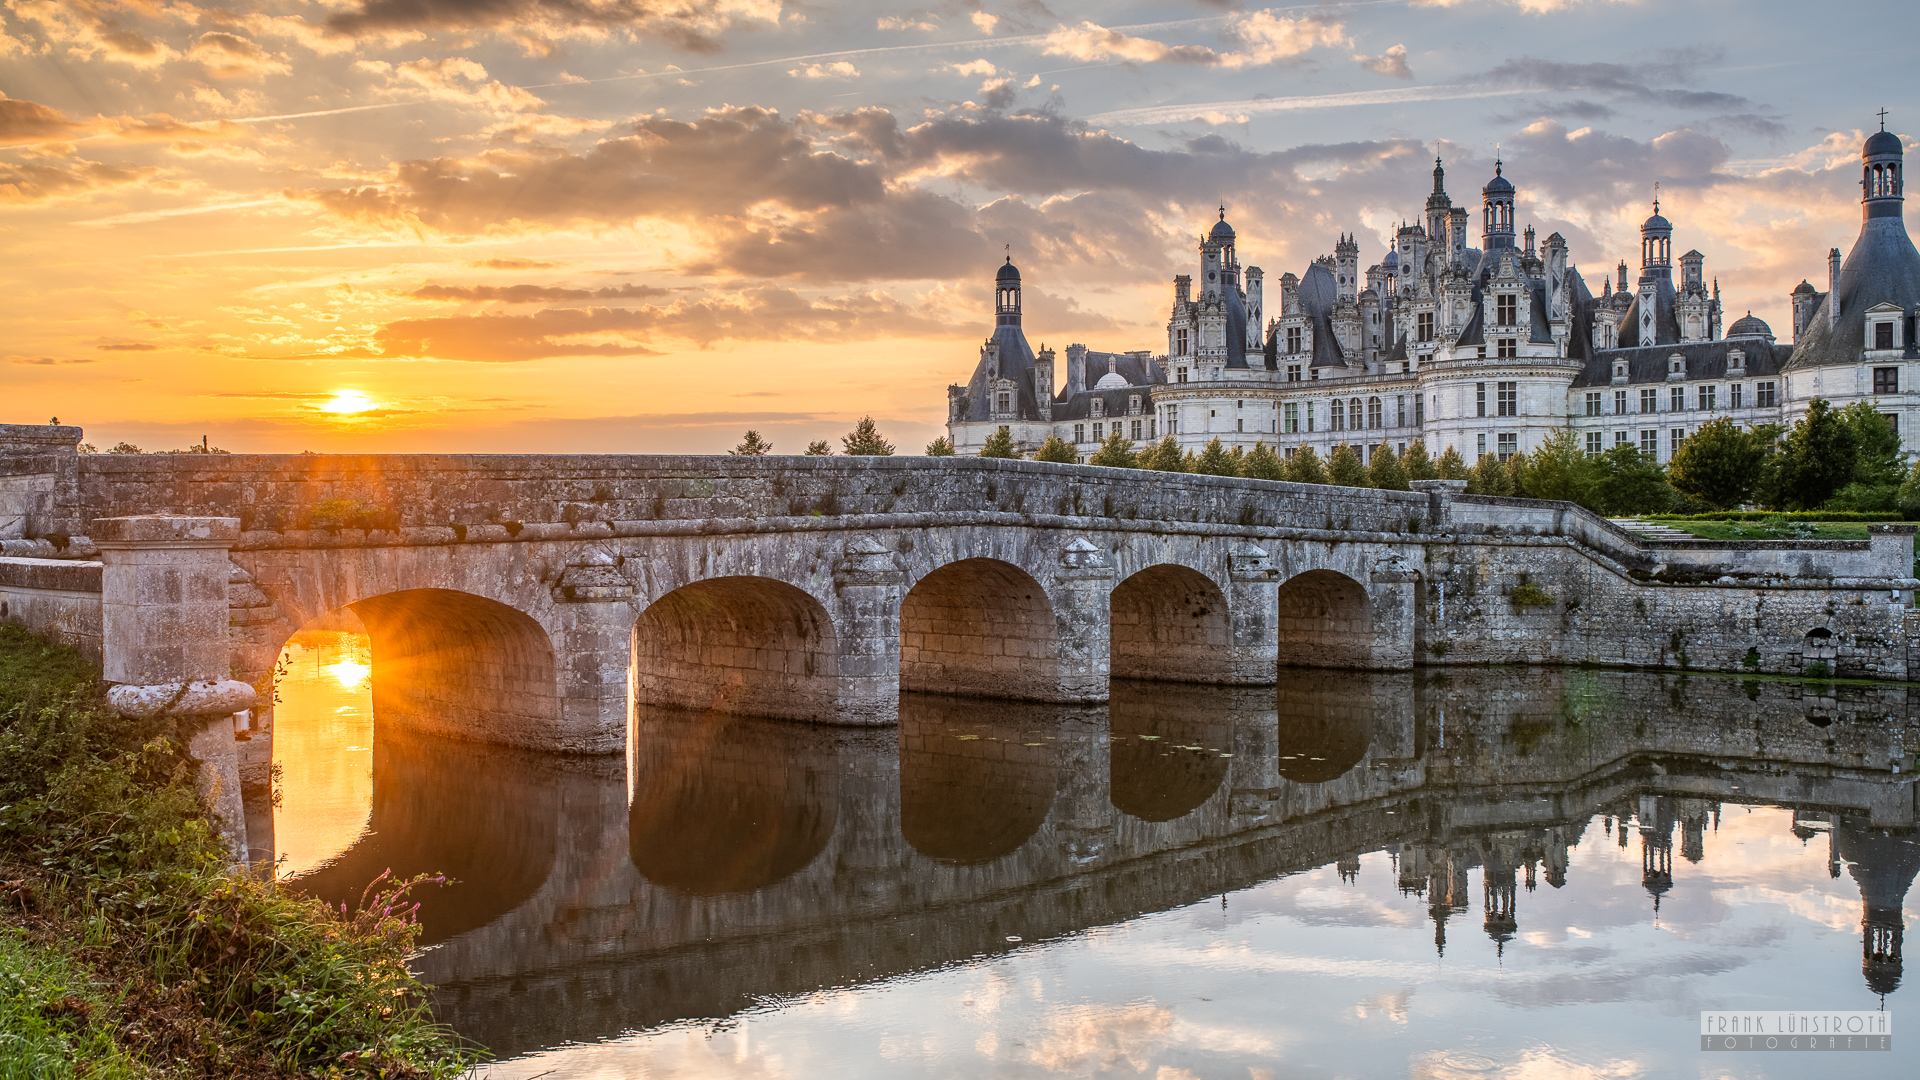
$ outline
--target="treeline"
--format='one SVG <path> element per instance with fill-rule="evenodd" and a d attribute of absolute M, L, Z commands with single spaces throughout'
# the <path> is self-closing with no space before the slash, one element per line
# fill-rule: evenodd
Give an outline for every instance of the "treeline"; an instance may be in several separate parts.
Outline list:
<path fill-rule="evenodd" d="M 1500 459 L 1488 454 L 1469 467 L 1451 446 L 1436 458 L 1416 439 L 1401 453 L 1383 441 L 1365 455 L 1355 445 L 1339 443 L 1323 458 L 1309 445 L 1283 456 L 1265 444 L 1228 450 L 1217 437 L 1199 452 L 1181 450 L 1173 437 L 1140 447 L 1115 430 L 1086 462 L 1092 465 L 1406 491 L 1411 480 L 1464 479 L 1468 493 L 1571 501 L 1607 516 L 1709 512 L 1747 506 L 1774 511 L 1818 511 L 1920 517 L 1920 462 L 1908 469 L 1897 432 L 1869 402 L 1859 402 L 1840 410 L 1817 398 L 1795 424 L 1743 428 L 1724 416 L 1701 426 L 1681 444 L 1666 467 L 1629 442 L 1593 455 L 1586 452 L 1579 435 L 1569 429 L 1553 432 L 1537 450 Z M 1074 446 L 1051 436 L 1033 458 L 1071 464 L 1079 459 Z M 981 456 L 1020 457 L 1006 427 L 989 437 Z"/>

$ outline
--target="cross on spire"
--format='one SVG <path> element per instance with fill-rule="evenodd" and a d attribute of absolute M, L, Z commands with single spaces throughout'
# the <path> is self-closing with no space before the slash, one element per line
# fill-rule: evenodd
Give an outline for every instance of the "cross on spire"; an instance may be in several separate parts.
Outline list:
<path fill-rule="evenodd" d="M 1880 120 L 1880 130 L 1885 132 L 1885 119 L 1887 115 L 1887 111 L 1884 107 L 1877 112 Z"/>
<path fill-rule="evenodd" d="M 1655 215 L 1659 213 L 1659 181 L 1655 181 L 1654 186 L 1654 192 L 1653 207 Z"/>
<path fill-rule="evenodd" d="M 1005 245 L 1006 255 L 1006 261 L 1009 265 L 1011 263 L 1010 250 L 1010 243 Z"/>

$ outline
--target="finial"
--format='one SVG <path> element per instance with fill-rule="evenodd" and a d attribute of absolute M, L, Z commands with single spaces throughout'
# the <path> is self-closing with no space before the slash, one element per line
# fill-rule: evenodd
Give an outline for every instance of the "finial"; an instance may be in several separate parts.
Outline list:
<path fill-rule="evenodd" d="M 1005 245 L 1006 255 L 1006 260 L 1007 264 L 1011 264 L 1010 249 L 1010 244 Z"/>
<path fill-rule="evenodd" d="M 1219 219 L 1224 222 L 1224 202 L 1222 201 L 1219 207 Z"/>
<path fill-rule="evenodd" d="M 1654 191 L 1653 208 L 1656 215 L 1659 213 L 1659 183 L 1657 180 L 1654 185 Z"/>
<path fill-rule="evenodd" d="M 1887 110 L 1884 107 L 1877 112 L 1880 119 L 1880 130 L 1884 132 L 1886 130 L 1885 125 L 1885 118 L 1887 114 Z"/>

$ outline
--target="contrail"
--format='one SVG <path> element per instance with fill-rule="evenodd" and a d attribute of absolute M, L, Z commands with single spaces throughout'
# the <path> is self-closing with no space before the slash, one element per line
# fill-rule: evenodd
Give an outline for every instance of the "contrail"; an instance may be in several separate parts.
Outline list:
<path fill-rule="evenodd" d="M 285 205 L 285 200 L 275 198 L 210 204 L 126 213 L 103 218 L 74 222 L 79 226 L 106 227 L 115 225 L 137 223 L 174 217 L 272 205 Z"/>
<path fill-rule="evenodd" d="M 390 108 L 423 103 L 434 99 L 423 98 L 413 100 L 364 105 L 295 113 L 231 119 L 235 123 L 252 123 L 296 119 Z"/>
<path fill-rule="evenodd" d="M 1415 101 L 1440 101 L 1503 96 L 1531 92 L 1531 88 L 1497 88 L 1468 84 L 1455 84 L 1402 89 L 1279 98 L 1269 98 L 1125 109 L 1090 115 L 1084 118 L 1089 123 L 1119 125 L 1145 125 L 1198 119 L 1211 114 L 1260 114 L 1313 109 L 1390 104 Z"/>

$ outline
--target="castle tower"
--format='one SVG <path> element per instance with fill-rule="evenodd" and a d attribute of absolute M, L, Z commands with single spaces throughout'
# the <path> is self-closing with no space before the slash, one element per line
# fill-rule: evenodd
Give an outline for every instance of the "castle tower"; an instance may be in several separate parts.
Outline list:
<path fill-rule="evenodd" d="M 1433 189 L 1426 202 L 1426 226 L 1424 236 L 1429 238 L 1442 250 L 1448 250 L 1447 245 L 1441 241 L 1450 223 L 1451 200 L 1444 190 L 1444 172 L 1440 158 L 1436 157 L 1433 173 Z"/>
<path fill-rule="evenodd" d="M 1862 974 L 1870 990 L 1883 996 L 1899 987 L 1903 972 L 1904 905 L 1907 893 L 1920 870 L 1920 847 L 1907 835 L 1872 827 L 1857 815 L 1838 815 L 1834 824 L 1834 842 L 1840 856 L 1860 890 L 1862 901 Z"/>
<path fill-rule="evenodd" d="M 1496 175 L 1483 189 L 1483 248 L 1487 253 L 1515 247 L 1514 222 L 1514 187 L 1502 174 L 1502 163 L 1496 159 Z"/>
<path fill-rule="evenodd" d="M 1642 263 L 1636 291 L 1637 309 L 1637 333 L 1636 344 L 1642 347 L 1660 343 L 1658 316 L 1662 291 L 1671 291 L 1671 222 L 1659 213 L 1658 199 L 1653 203 L 1653 214 L 1641 225 Z"/>
<path fill-rule="evenodd" d="M 1359 289 L 1358 246 L 1352 235 L 1342 233 L 1335 249 L 1335 269 L 1339 301 L 1352 302 L 1356 300 Z"/>
<path fill-rule="evenodd" d="M 996 276 L 996 325 L 1004 327 L 1019 327 L 1021 323 L 1021 279 L 1017 268 L 1013 265 L 1009 254 Z"/>

